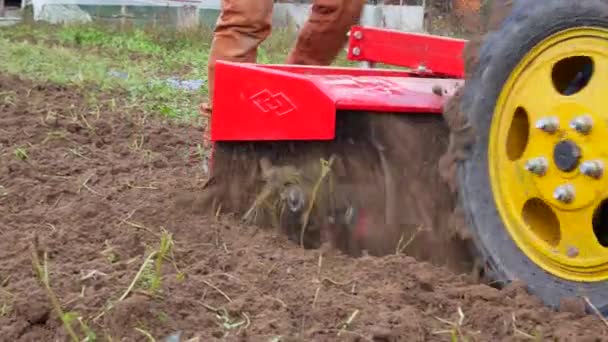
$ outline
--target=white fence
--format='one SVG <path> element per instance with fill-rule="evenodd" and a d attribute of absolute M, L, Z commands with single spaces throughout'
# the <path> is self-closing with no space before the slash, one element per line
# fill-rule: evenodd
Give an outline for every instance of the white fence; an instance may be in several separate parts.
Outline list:
<path fill-rule="evenodd" d="M 133 6 L 139 6 L 151 8 L 174 8 L 178 10 L 186 8 L 192 13 L 192 7 L 196 8 L 195 15 L 199 15 L 206 10 L 218 12 L 220 8 L 220 0 L 185 0 L 173 1 L 151 0 L 24 0 L 24 6 L 32 4 L 33 8 L 34 19 L 56 23 L 63 22 L 86 21 L 92 20 L 91 15 L 78 6 L 120 6 L 124 7 Z M 420 6 L 394 5 L 366 5 L 361 20 L 361 24 L 366 26 L 381 27 L 413 32 L 422 32 L 424 28 L 424 0 Z M 296 29 L 300 27 L 308 16 L 310 9 L 310 4 L 286 3 L 275 3 L 273 22 L 277 27 L 293 25 Z"/>
<path fill-rule="evenodd" d="M 422 32 L 424 27 L 424 6 L 376 5 L 366 5 L 361 20 L 361 24 L 367 26 L 380 27 L 412 32 Z M 310 5 L 304 4 L 285 4 L 280 3 L 275 5 L 274 18 L 274 24 L 280 26 L 295 25 L 298 29 L 302 25 L 307 18 L 310 10 Z"/>

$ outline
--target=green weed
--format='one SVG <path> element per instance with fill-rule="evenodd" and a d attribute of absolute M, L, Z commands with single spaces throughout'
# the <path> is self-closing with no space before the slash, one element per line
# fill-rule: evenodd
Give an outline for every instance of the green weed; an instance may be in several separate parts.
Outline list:
<path fill-rule="evenodd" d="M 1 282 L 0 283 L 0 317 L 5 317 L 9 315 L 12 310 L 14 295 L 10 292 L 4 289 L 4 288 L 10 279 L 10 275 Z"/>
<path fill-rule="evenodd" d="M 6 303 L 2 303 L 2 305 L 0 305 L 0 317 L 7 317 L 10 312 L 12 308 L 11 308 L 10 304 Z"/>
<path fill-rule="evenodd" d="M 160 290 L 162 282 L 162 269 L 164 262 L 170 258 L 174 244 L 172 237 L 172 234 L 163 229 L 160 237 L 159 244 L 156 250 L 151 253 L 142 267 L 141 275 L 136 283 L 142 288 L 156 294 Z M 180 276 L 178 271 L 178 277 Z"/>
<path fill-rule="evenodd" d="M 76 312 L 64 312 L 58 299 L 50 284 L 48 266 L 47 253 L 43 252 L 43 262 L 41 262 L 38 250 L 36 245 L 32 244 L 30 248 L 31 253 L 33 269 L 38 279 L 44 287 L 46 293 L 51 303 L 53 309 L 60 319 L 69 338 L 74 342 L 78 342 L 82 341 L 91 342 L 96 341 L 96 335 L 88 326 Z M 77 321 L 84 338 L 80 339 L 72 324 Z"/>
<path fill-rule="evenodd" d="M 458 315 L 458 321 L 452 322 L 438 317 L 434 317 L 438 320 L 450 327 L 450 328 L 443 330 L 434 332 L 433 334 L 440 335 L 445 334 L 449 335 L 452 342 L 469 342 L 470 340 L 468 336 L 469 334 L 465 332 L 464 324 L 465 322 L 465 316 L 461 308 L 459 306 L 457 311 Z"/>
<path fill-rule="evenodd" d="M 162 323 L 166 323 L 169 319 L 169 316 L 164 312 L 158 312 L 156 316 L 157 316 L 158 321 Z"/>
<path fill-rule="evenodd" d="M 135 328 L 135 330 L 144 336 L 150 342 L 156 342 L 156 339 L 146 330 L 142 328 Z"/>
<path fill-rule="evenodd" d="M 75 25 L 65 26 L 58 30 L 57 36 L 61 42 L 78 46 L 100 47 L 128 52 L 154 55 L 163 53 L 163 48 L 157 44 L 147 35 L 141 30 L 135 30 L 129 33 L 119 32 L 110 32 L 95 26 Z"/>
<path fill-rule="evenodd" d="M 28 159 L 29 157 L 26 149 L 24 148 L 16 148 L 14 151 L 14 153 L 15 157 L 19 159 L 24 161 Z"/>

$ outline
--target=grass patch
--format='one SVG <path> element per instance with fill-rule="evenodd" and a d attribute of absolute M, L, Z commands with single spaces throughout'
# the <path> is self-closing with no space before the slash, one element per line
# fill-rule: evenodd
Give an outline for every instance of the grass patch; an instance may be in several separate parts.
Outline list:
<path fill-rule="evenodd" d="M 205 28 L 184 32 L 157 29 L 110 26 L 96 23 L 88 24 L 58 25 L 26 22 L 15 26 L 0 28 L 0 72 L 19 75 L 26 78 L 51 82 L 64 85 L 93 86 L 102 92 L 114 90 L 126 91 L 129 107 L 150 114 L 159 114 L 170 118 L 189 119 L 198 117 L 199 104 L 207 98 L 207 63 L 212 36 L 211 29 Z M 286 30 L 277 29 L 259 50 L 258 63 L 283 63 L 295 38 L 294 34 Z M 172 86 L 171 80 L 190 81 L 200 89 L 180 89 Z M 343 53 L 335 64 L 346 65 L 346 60 Z M 87 94 L 94 101 L 97 94 L 89 90 Z"/>
<path fill-rule="evenodd" d="M 100 53 L 81 47 L 75 47 L 68 45 L 53 44 L 48 41 L 16 41 L 0 36 L 0 72 L 15 74 L 32 79 L 79 86 L 94 85 L 101 91 L 123 90 L 127 92 L 130 105 L 149 113 L 156 113 L 175 118 L 189 118 L 198 116 L 198 104 L 206 93 L 206 87 L 196 91 L 187 91 L 173 88 L 166 82 L 167 76 L 172 70 L 155 67 L 160 63 L 155 63 L 154 59 L 144 59 L 138 60 L 131 57 L 128 51 L 118 50 L 112 56 L 111 49 Z M 175 75 L 176 78 L 184 77 L 188 79 L 206 79 L 203 73 L 190 72 Z M 97 93 L 89 93 L 94 99 Z"/>

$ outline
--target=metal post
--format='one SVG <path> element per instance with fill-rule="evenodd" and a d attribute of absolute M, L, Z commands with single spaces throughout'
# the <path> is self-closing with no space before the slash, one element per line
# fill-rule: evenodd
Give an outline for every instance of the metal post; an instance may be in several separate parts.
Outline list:
<path fill-rule="evenodd" d="M 121 20 L 120 18 L 121 29 L 124 30 L 126 22 L 126 19 L 127 9 L 125 5 L 122 5 L 121 8 Z"/>
<path fill-rule="evenodd" d="M 5 0 L 0 0 L 0 17 L 4 17 L 5 15 Z"/>

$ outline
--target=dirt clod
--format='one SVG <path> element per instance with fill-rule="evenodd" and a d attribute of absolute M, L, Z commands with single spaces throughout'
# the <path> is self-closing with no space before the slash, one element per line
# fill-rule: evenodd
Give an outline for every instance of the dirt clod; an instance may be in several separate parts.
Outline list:
<path fill-rule="evenodd" d="M 137 321 L 140 317 L 148 315 L 152 312 L 150 302 L 150 298 L 142 295 L 135 295 L 128 298 L 121 302 L 117 303 L 113 310 L 112 314 L 105 317 L 105 326 L 117 336 L 124 336 L 133 330 L 132 322 Z"/>
<path fill-rule="evenodd" d="M 13 305 L 16 314 L 21 317 L 31 325 L 44 325 L 49 318 L 51 311 L 51 307 L 48 299 L 42 291 L 37 291 L 36 293 L 30 294 L 26 297 L 17 299 Z"/>
<path fill-rule="evenodd" d="M 560 311 L 565 312 L 573 313 L 577 316 L 584 316 L 586 313 L 586 305 L 585 301 L 581 298 L 563 298 L 560 303 Z"/>

